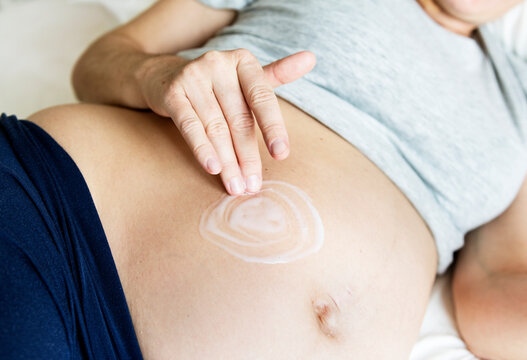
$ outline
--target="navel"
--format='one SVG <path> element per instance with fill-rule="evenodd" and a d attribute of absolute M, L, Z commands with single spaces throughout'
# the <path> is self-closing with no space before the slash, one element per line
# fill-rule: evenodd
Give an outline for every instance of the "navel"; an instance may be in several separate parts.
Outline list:
<path fill-rule="evenodd" d="M 290 262 L 304 257 L 316 252 L 322 247 L 324 239 L 324 230 L 320 216 L 307 194 L 297 187 L 287 183 L 278 181 L 263 181 L 262 189 L 258 194 L 237 196 L 237 197 L 225 195 L 207 209 L 202 215 L 199 228 L 200 233 L 203 238 L 220 247 L 229 253 L 245 261 L 272 264 Z"/>
<path fill-rule="evenodd" d="M 322 296 L 324 297 L 319 297 L 313 300 L 312 304 L 314 313 L 319 327 L 322 333 L 327 336 L 331 338 L 336 338 L 337 336 L 339 326 L 338 325 L 339 314 L 340 310 L 338 306 L 334 299 L 329 296 Z"/>
<path fill-rule="evenodd" d="M 342 331 L 342 323 L 343 311 L 350 311 L 349 306 L 353 300 L 352 293 L 349 287 L 346 288 L 332 296 L 332 295 L 327 294 L 315 296 L 312 301 L 313 312 L 319 328 L 322 333 L 326 336 L 333 339 L 337 339 Z"/>

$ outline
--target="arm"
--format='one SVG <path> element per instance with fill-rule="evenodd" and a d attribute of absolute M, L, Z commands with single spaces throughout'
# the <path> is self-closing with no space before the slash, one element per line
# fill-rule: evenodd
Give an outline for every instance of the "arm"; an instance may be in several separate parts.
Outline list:
<path fill-rule="evenodd" d="M 171 54 L 185 48 L 198 46 L 234 19 L 235 11 L 210 9 L 194 0 L 161 0 L 136 19 L 104 36 L 93 44 L 78 61 L 73 72 L 73 85 L 80 100 L 119 105 L 135 108 L 150 109 L 159 115 L 171 118 L 205 171 L 211 174 L 220 174 L 225 187 L 231 195 L 241 195 L 246 191 L 257 192 L 261 189 L 262 177 L 261 161 L 257 143 L 256 124 L 258 124 L 270 154 L 277 160 L 285 159 L 289 153 L 289 142 L 278 102 L 272 88 L 295 80 L 311 70 L 315 63 L 314 55 L 305 51 L 287 56 L 263 67 L 255 56 L 245 49 L 238 49 L 226 51 L 210 51 L 191 61 Z"/>
<path fill-rule="evenodd" d="M 178 61 L 178 57 L 160 55 L 174 53 L 183 49 L 199 46 L 223 27 L 232 22 L 236 15 L 235 10 L 219 10 L 210 8 L 194 0 L 161 0 L 136 18 L 96 40 L 77 61 L 72 74 L 72 81 L 77 97 L 83 101 L 122 105 L 135 108 L 148 108 L 139 88 L 138 78 L 150 65 L 161 66 L 160 61 L 151 61 L 163 59 L 172 65 Z M 187 63 L 185 59 L 179 58 L 181 64 Z"/>
<path fill-rule="evenodd" d="M 518 360 L 527 358 L 527 220 L 527 181 L 513 203 L 504 213 L 491 222 L 477 229 L 468 235 L 467 242 L 458 259 L 453 277 L 453 297 L 457 321 L 460 332 L 471 351 L 482 358 L 495 360 L 497 359 Z"/>

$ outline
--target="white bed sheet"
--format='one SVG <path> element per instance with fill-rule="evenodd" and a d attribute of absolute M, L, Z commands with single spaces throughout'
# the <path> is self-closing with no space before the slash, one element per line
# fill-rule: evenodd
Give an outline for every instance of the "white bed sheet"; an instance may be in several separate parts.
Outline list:
<path fill-rule="evenodd" d="M 20 117 L 26 117 L 40 109 L 58 104 L 76 102 L 70 82 L 70 72 L 75 61 L 91 41 L 117 24 L 115 17 L 103 5 L 81 3 L 71 4 L 64 0 L 41 0 L 29 1 L 19 2 L 0 2 L 0 64 L 0 112 L 15 114 Z"/>
<path fill-rule="evenodd" d="M 91 41 L 106 31 L 131 17 L 140 10 L 150 4 L 153 0 L 50 0 L 28 1 L 0 0 L 0 111 L 16 115 L 23 118 L 40 109 L 56 104 L 76 102 L 70 83 L 70 72 L 75 60 Z M 454 323 L 449 283 L 450 279 L 448 274 L 436 279 L 420 335 L 411 355 L 410 360 L 468 360 L 477 359 L 466 348 L 459 336 Z M 527 55 L 527 42 L 524 37 L 516 36 L 520 28 L 523 36 L 527 36 L 527 6 L 521 5 L 511 16 L 496 23 L 496 31 L 502 35 L 507 46 L 523 55 Z"/>

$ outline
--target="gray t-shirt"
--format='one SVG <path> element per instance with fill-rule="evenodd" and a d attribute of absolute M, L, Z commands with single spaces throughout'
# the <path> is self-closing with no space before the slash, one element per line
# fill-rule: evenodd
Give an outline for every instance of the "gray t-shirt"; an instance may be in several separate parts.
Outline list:
<path fill-rule="evenodd" d="M 480 41 L 454 34 L 439 26 L 426 14 L 415 0 L 324 0 L 200 0 L 209 6 L 239 9 L 239 16 L 233 24 L 223 29 L 201 48 L 182 51 L 177 55 L 194 59 L 208 50 L 249 49 L 263 65 L 301 50 L 310 50 L 318 57 L 315 69 L 300 80 L 276 89 L 277 94 L 316 118 L 355 146 L 380 168 L 406 195 L 427 223 L 435 238 L 439 255 L 438 271 L 443 272 L 452 261 L 454 251 L 461 247 L 466 233 L 492 219 L 506 209 L 517 193 L 527 171 L 527 152 L 525 140 L 527 125 L 527 67 L 520 59 L 507 56 L 501 46 L 484 28 L 480 30 Z"/>

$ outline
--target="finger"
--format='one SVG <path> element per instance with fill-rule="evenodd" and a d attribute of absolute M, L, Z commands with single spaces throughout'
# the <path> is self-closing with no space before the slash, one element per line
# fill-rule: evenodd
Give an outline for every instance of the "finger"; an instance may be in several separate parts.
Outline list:
<path fill-rule="evenodd" d="M 231 134 L 226 120 L 215 96 L 212 90 L 212 82 L 200 81 L 196 80 L 188 84 L 187 96 L 201 121 L 205 130 L 206 135 L 214 147 L 222 165 L 221 177 L 225 187 L 229 194 L 234 195 L 242 195 L 245 191 L 245 182 L 242 177 L 240 169 L 231 138 Z"/>
<path fill-rule="evenodd" d="M 303 76 L 312 70 L 316 63 L 316 56 L 311 52 L 307 51 L 303 51 L 288 56 L 271 63 L 263 67 L 266 79 L 273 88 L 292 82 Z"/>
<path fill-rule="evenodd" d="M 282 116 L 277 99 L 271 87 L 267 81 L 261 66 L 253 56 L 245 55 L 240 57 L 237 69 L 238 77 L 244 96 L 250 108 L 254 114 L 257 122 L 262 132 L 266 144 L 271 155 L 276 159 L 285 159 L 289 153 L 289 141 Z"/>
<path fill-rule="evenodd" d="M 251 112 L 245 100 L 236 76 L 234 72 L 220 81 L 219 77 L 213 83 L 213 90 L 228 123 L 237 157 L 247 188 L 248 192 L 255 193 L 260 190 L 262 181 L 262 167 L 255 128 L 255 121 Z"/>
<path fill-rule="evenodd" d="M 191 149 L 195 157 L 204 169 L 211 174 L 218 174 L 222 169 L 220 161 L 213 146 L 206 135 L 203 125 L 194 110 L 191 104 L 185 96 L 175 96 L 171 104 L 169 114 L 173 120 L 186 142 Z"/>

